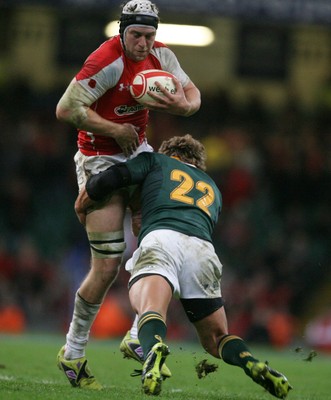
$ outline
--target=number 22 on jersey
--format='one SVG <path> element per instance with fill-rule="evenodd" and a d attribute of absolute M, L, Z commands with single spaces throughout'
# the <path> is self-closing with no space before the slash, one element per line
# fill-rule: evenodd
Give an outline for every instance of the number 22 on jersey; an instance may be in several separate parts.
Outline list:
<path fill-rule="evenodd" d="M 215 199 L 215 194 L 213 188 L 207 183 L 203 181 L 198 181 L 195 183 L 191 176 L 187 173 L 180 170 L 176 169 L 171 171 L 170 178 L 172 181 L 176 181 L 180 182 L 178 186 L 170 193 L 170 199 L 182 202 L 186 204 L 194 204 L 210 216 L 210 212 L 208 208 L 212 205 Z M 190 193 L 194 187 L 203 194 L 196 200 Z"/>

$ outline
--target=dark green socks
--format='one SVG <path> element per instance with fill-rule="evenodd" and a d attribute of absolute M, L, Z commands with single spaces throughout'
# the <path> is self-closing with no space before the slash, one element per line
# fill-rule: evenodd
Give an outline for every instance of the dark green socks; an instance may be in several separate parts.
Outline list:
<path fill-rule="evenodd" d="M 138 322 L 138 336 L 143 352 L 145 359 L 153 346 L 161 340 L 165 338 L 167 330 L 167 327 L 161 315 L 156 312 L 150 311 L 141 315 Z"/>
<path fill-rule="evenodd" d="M 250 351 L 246 344 L 240 337 L 233 335 L 226 335 L 222 337 L 219 346 L 219 353 L 221 357 L 226 363 L 240 367 L 244 370 L 247 375 L 250 375 L 250 371 L 246 366 L 248 361 L 258 362 L 259 360 L 255 359 L 250 352 Z"/>

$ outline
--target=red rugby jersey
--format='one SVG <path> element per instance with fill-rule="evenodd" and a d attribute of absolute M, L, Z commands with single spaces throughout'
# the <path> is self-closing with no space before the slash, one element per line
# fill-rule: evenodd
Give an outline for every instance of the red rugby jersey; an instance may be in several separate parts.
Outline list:
<path fill-rule="evenodd" d="M 129 91 L 129 85 L 137 73 L 147 69 L 162 69 L 172 73 L 180 80 L 184 87 L 190 79 L 181 68 L 175 55 L 167 46 L 162 43 L 155 41 L 153 49 L 145 60 L 136 62 L 126 57 L 121 43 L 120 36 L 118 35 L 106 41 L 87 58 L 82 68 L 76 76 L 76 80 L 95 97 L 95 101 L 90 107 L 101 116 L 116 123 L 129 123 L 139 127 L 139 139 L 140 143 L 145 139 L 148 120 L 148 110 L 134 100 Z M 123 152 L 115 140 L 109 137 L 98 135 L 82 130 L 78 130 L 78 147 L 83 154 L 88 155 L 117 154 Z"/>

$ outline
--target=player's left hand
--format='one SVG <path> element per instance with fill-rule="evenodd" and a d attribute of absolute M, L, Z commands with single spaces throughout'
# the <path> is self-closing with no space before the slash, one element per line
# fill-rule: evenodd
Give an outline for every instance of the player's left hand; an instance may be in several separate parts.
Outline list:
<path fill-rule="evenodd" d="M 85 226 L 86 222 L 86 214 L 88 209 L 93 206 L 96 202 L 90 199 L 85 188 L 80 191 L 80 192 L 75 202 L 74 208 L 77 216 L 81 224 Z"/>
<path fill-rule="evenodd" d="M 143 104 L 150 109 L 156 111 L 162 111 L 167 112 L 171 114 L 178 115 L 186 115 L 190 111 L 191 107 L 185 96 L 185 93 L 181 84 L 175 76 L 173 79 L 175 85 L 176 93 L 174 94 L 165 89 L 165 87 L 157 81 L 155 83 L 160 89 L 163 95 L 157 94 L 154 92 L 149 91 L 147 92 L 151 97 L 158 102 L 147 102 Z"/>

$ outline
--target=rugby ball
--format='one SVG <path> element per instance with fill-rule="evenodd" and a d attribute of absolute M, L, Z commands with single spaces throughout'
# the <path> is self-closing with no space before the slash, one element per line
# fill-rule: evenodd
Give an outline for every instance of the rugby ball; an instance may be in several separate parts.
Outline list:
<path fill-rule="evenodd" d="M 176 88 L 173 79 L 174 76 L 170 73 L 166 71 L 155 69 L 148 70 L 142 71 L 136 74 L 130 86 L 130 90 L 131 94 L 136 101 L 143 105 L 147 102 L 158 102 L 150 96 L 149 97 L 148 91 L 163 96 L 163 94 L 159 87 L 155 83 L 156 81 L 160 83 L 166 90 L 173 94 L 177 93 L 176 92 Z"/>

